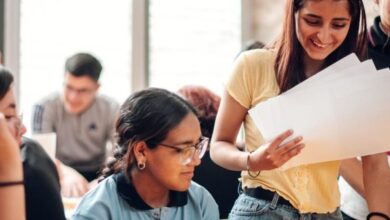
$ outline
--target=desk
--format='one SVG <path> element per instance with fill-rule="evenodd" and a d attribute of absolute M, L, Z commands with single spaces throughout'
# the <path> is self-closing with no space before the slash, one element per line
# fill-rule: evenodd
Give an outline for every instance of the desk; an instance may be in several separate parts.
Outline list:
<path fill-rule="evenodd" d="M 81 201 L 81 198 L 63 197 L 62 196 L 62 200 L 64 207 L 65 215 L 66 219 L 70 219 L 70 218 L 75 210 L 75 209 L 80 201 Z"/>

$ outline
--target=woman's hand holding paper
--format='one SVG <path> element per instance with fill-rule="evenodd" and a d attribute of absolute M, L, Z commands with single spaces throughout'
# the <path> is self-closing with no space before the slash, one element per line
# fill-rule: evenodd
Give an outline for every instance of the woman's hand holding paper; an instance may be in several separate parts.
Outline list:
<path fill-rule="evenodd" d="M 257 150 L 251 153 L 248 159 L 248 167 L 252 171 L 267 170 L 271 170 L 277 168 L 281 166 L 293 157 L 299 154 L 304 147 L 303 139 L 302 136 L 295 137 L 291 139 L 293 132 L 292 130 L 287 130 L 275 138 L 272 142 L 265 144 L 257 149 Z"/>

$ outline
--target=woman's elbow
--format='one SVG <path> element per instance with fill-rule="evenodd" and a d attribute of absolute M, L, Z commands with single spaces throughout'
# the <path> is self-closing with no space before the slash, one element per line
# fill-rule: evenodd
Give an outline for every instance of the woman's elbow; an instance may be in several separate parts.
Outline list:
<path fill-rule="evenodd" d="M 211 160 L 215 162 L 217 159 L 217 152 L 218 150 L 217 141 L 213 140 L 211 140 L 210 145 L 210 158 L 213 159 Z"/>

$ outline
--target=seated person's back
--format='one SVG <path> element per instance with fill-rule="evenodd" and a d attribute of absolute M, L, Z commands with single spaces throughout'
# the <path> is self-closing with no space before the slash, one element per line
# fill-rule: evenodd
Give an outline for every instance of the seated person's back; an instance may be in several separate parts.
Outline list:
<path fill-rule="evenodd" d="M 23 163 L 24 180 L 26 199 L 26 211 L 28 220 L 54 220 L 52 219 L 60 220 L 65 219 L 63 206 L 60 193 L 60 187 L 58 174 L 55 165 L 51 159 L 40 145 L 34 141 L 24 137 L 21 151 L 21 155 Z"/>

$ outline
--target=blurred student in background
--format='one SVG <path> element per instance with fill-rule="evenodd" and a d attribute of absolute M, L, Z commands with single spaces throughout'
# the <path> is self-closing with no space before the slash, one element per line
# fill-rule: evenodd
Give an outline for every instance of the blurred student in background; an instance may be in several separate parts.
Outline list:
<path fill-rule="evenodd" d="M 23 178 L 22 165 L 20 159 L 19 151 L 19 147 L 14 138 L 10 132 L 10 125 L 12 128 L 13 124 L 9 125 L 10 121 L 6 119 L 4 114 L 0 112 L 0 219 L 9 220 L 25 220 L 25 206 L 24 195 Z"/>
<path fill-rule="evenodd" d="M 97 178 L 98 174 L 104 163 L 106 158 L 106 145 L 108 141 L 113 143 L 114 129 L 114 122 L 117 116 L 119 109 L 118 103 L 105 96 L 98 94 L 100 85 L 98 82 L 102 69 L 101 63 L 93 56 L 87 53 L 77 53 L 66 60 L 65 69 L 63 90 L 61 94 L 54 93 L 45 98 L 35 105 L 33 111 L 33 118 L 32 129 L 33 133 L 46 133 L 55 132 L 57 136 L 57 141 L 56 156 L 60 163 L 59 168 L 61 179 L 62 195 L 70 197 L 80 197 L 89 190 L 89 182 Z"/>
<path fill-rule="evenodd" d="M 23 177 L 22 164 L 20 158 L 20 149 L 15 137 L 15 129 L 19 123 L 13 102 L 6 102 L 2 101 L 8 92 L 9 88 L 7 80 L 11 76 L 7 76 L 0 72 L 0 219 L 9 220 L 25 220 L 25 205 L 24 196 Z"/>
<path fill-rule="evenodd" d="M 379 14 L 374 20 L 373 25 L 369 28 L 368 33 L 368 52 L 369 58 L 373 59 L 377 69 L 390 68 L 390 0 L 373 0 L 376 5 L 378 6 L 378 10 Z"/>
<path fill-rule="evenodd" d="M 13 91 L 13 77 L 9 71 L 3 67 L 0 67 L 0 113 L 4 115 L 12 135 L 21 149 L 20 150 L 23 166 L 23 181 L 17 183 L 24 184 L 25 192 L 26 216 L 28 220 L 65 220 L 64 211 L 60 193 L 59 179 L 56 168 L 53 162 L 40 145 L 33 141 L 22 137 L 26 130 L 17 111 L 16 101 Z M 17 214 L 24 214 L 24 208 L 12 210 Z M 17 165 L 9 170 L 18 174 L 19 170 Z M 19 194 L 15 194 L 16 198 Z"/>

